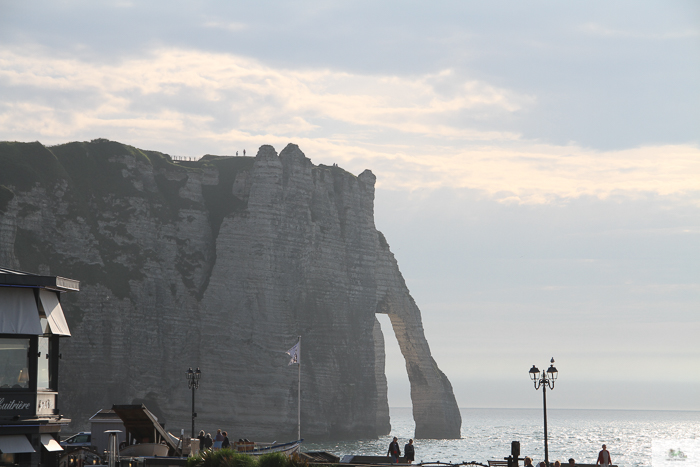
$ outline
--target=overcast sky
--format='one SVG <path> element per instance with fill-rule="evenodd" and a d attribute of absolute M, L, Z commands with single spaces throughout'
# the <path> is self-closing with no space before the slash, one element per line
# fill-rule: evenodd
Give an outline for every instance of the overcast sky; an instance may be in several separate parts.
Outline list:
<path fill-rule="evenodd" d="M 314 163 L 337 164 L 356 174 L 369 167 L 377 176 L 376 224 L 386 235 L 422 314 L 435 359 L 452 381 L 460 407 L 540 407 L 541 401 L 526 373 L 533 363 L 543 369 L 553 355 L 561 376 L 548 401 L 551 407 L 682 409 L 700 410 L 700 31 L 700 4 L 692 1 L 602 2 L 349 1 L 317 2 L 40 1 L 24 2 L 0 0 L 0 139 L 54 144 L 102 137 L 175 155 L 255 153 L 259 145 L 297 143 Z M 382 319 L 387 339 L 391 406 L 409 406 L 408 381 L 387 320 Z"/>

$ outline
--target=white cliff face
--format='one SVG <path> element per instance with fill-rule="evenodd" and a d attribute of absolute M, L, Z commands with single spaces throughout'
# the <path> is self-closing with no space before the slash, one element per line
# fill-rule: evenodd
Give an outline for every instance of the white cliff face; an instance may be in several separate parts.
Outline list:
<path fill-rule="evenodd" d="M 191 401 L 184 370 L 199 366 L 203 374 L 196 395 L 197 429 L 226 429 L 232 438 L 289 439 L 296 437 L 298 369 L 284 352 L 301 336 L 302 437 L 309 439 L 345 439 L 375 437 L 389 432 L 383 340 L 375 313 L 388 313 L 407 363 L 416 422 L 416 437 L 459 438 L 461 421 L 450 383 L 434 362 L 423 333 L 420 312 L 410 296 L 386 241 L 373 225 L 374 175 L 368 170 L 356 177 L 338 167 L 316 166 L 293 144 L 277 155 L 271 146 L 262 146 L 255 158 L 211 158 L 198 162 L 174 164 L 165 156 L 101 140 L 50 148 L 31 146 L 35 167 L 60 165 L 59 175 L 18 180 L 17 172 L 0 173 L 0 182 L 15 195 L 6 203 L 0 191 L 0 262 L 5 266 L 81 279 L 81 292 L 63 297 L 73 338 L 63 340 L 59 407 L 77 425 L 100 409 L 123 403 L 144 403 L 171 429 L 185 428 L 189 433 Z M 0 144 L 0 162 L 16 157 Z"/>

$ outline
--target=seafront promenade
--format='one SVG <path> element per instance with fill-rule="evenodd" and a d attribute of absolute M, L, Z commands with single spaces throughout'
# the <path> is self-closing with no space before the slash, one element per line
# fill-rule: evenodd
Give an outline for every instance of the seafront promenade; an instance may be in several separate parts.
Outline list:
<path fill-rule="evenodd" d="M 655 439 L 698 439 L 700 423 L 700 412 L 690 411 L 575 410 L 559 409 L 548 409 L 549 421 L 549 458 L 551 463 L 559 459 L 563 465 L 572 457 L 577 461 L 577 465 L 595 463 L 601 444 L 606 443 L 616 465 L 627 467 L 648 467 L 652 465 L 652 446 Z M 461 440 L 415 440 L 416 463 L 434 461 L 454 464 L 473 461 L 485 463 L 489 460 L 501 460 L 510 454 L 510 442 L 517 439 L 521 444 L 521 457 L 528 456 L 532 458 L 535 465 L 544 459 L 543 450 L 541 409 L 460 409 L 463 421 Z M 386 455 L 390 436 L 375 440 L 362 440 L 341 442 L 305 443 L 303 449 L 310 451 L 329 451 L 341 456 L 345 454 Z M 391 408 L 392 436 L 398 436 L 401 448 L 413 435 L 410 408 Z"/>

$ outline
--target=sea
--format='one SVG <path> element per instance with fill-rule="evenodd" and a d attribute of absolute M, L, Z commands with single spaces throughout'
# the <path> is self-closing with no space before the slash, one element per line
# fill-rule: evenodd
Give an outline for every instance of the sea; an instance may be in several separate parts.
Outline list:
<path fill-rule="evenodd" d="M 663 464 L 678 467 L 700 467 L 700 411 L 587 410 L 571 409 L 549 409 L 547 413 L 548 425 L 548 449 L 550 463 L 559 460 L 565 465 L 572 456 L 579 463 L 595 464 L 601 445 L 606 444 L 614 464 L 620 466 L 659 467 Z M 529 455 L 535 465 L 544 459 L 543 409 L 506 409 L 462 408 L 461 412 L 462 420 L 461 439 L 447 440 L 415 439 L 416 463 L 437 461 L 448 463 L 476 462 L 487 464 L 487 460 L 502 460 L 509 455 L 512 441 L 520 441 L 521 458 Z M 411 408 L 390 408 L 392 433 L 382 438 L 339 442 L 317 443 L 303 443 L 303 451 L 328 451 L 341 457 L 347 454 L 385 456 L 392 437 L 397 435 L 401 449 L 413 436 L 415 427 Z M 671 459 L 668 452 L 681 454 Z M 660 454 L 666 457 L 662 460 L 675 462 L 661 462 Z"/>

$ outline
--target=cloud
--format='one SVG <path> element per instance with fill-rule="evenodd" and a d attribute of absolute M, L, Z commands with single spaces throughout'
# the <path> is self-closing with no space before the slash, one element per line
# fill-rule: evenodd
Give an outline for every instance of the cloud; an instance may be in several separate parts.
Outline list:
<path fill-rule="evenodd" d="M 317 163 L 337 162 L 355 173 L 370 167 L 379 177 L 380 187 L 401 189 L 465 187 L 481 190 L 507 203 L 547 203 L 556 198 L 592 195 L 604 198 L 618 192 L 649 192 L 668 194 L 700 191 L 700 149 L 691 145 L 650 146 L 614 151 L 596 151 L 573 144 L 559 146 L 526 139 L 516 132 L 505 130 L 500 121 L 537 105 L 537 98 L 465 76 L 451 69 L 414 76 L 372 75 L 321 69 L 278 69 L 247 57 L 182 49 L 160 49 L 146 57 L 126 59 L 112 64 L 84 62 L 34 50 L 0 52 L 0 89 L 6 97 L 0 107 L 0 139 L 39 140 L 49 144 L 101 136 L 180 155 L 229 153 L 263 144 L 282 146 L 295 141 Z"/>
<path fill-rule="evenodd" d="M 387 152 L 370 154 L 348 154 L 344 165 L 357 167 L 357 158 L 381 175 L 379 180 L 383 187 L 409 189 L 450 187 L 471 188 L 485 191 L 505 202 L 530 203 L 549 203 L 560 197 L 573 198 L 592 195 L 601 198 L 622 193 L 628 194 L 650 192 L 665 195 L 700 192 L 700 149 L 687 145 L 645 147 L 614 151 L 599 151 L 573 146 L 558 146 L 523 142 L 510 147 L 485 145 L 461 147 L 447 146 L 427 146 L 422 149 L 430 155 L 419 154 L 412 148 L 381 148 Z M 302 147 L 313 148 L 320 152 L 335 152 L 340 160 L 343 150 L 326 141 L 303 141 Z"/>
<path fill-rule="evenodd" d="M 131 111 L 131 104 L 144 97 L 161 97 L 151 103 L 156 106 L 174 108 L 181 112 L 188 112 L 181 107 L 183 96 L 193 95 L 200 105 L 214 104 L 236 115 L 238 127 L 248 127 L 252 133 L 260 132 L 285 120 L 294 121 L 302 114 L 317 118 L 329 119 L 346 124 L 397 130 L 401 132 L 448 137 L 482 137 L 488 140 L 501 134 L 494 132 L 481 133 L 456 128 L 446 122 L 453 113 L 476 108 L 481 111 L 512 112 L 520 109 L 522 99 L 512 93 L 474 80 L 452 83 L 452 91 L 447 93 L 437 88 L 451 76 L 451 71 L 411 79 L 392 76 L 355 75 L 327 70 L 300 71 L 269 68 L 249 58 L 184 50 L 162 50 L 147 58 L 130 60 L 114 65 L 89 64 L 75 60 L 7 52 L 0 59 L 3 66 L 0 76 L 7 87 L 33 87 L 43 94 L 83 90 L 98 92 L 109 101 L 117 105 L 92 109 L 105 118 L 122 117 Z"/>

